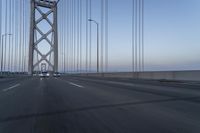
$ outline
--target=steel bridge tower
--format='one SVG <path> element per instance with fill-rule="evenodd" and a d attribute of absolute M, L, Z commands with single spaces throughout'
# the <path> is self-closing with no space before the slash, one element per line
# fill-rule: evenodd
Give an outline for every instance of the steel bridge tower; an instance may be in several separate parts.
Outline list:
<path fill-rule="evenodd" d="M 48 71 L 57 72 L 58 70 L 58 38 L 57 19 L 57 3 L 56 1 L 48 0 L 31 0 L 31 3 L 30 28 L 29 57 L 29 66 L 28 70 L 30 75 L 31 75 L 40 68 L 40 65 L 45 63 L 49 67 Z M 44 53 L 40 50 L 38 46 L 41 45 L 45 45 L 41 42 L 45 42 L 44 41 L 50 46 L 49 50 L 45 53 Z M 43 21 L 47 22 L 49 26 L 44 28 L 48 28 L 47 32 L 45 32 L 41 29 L 45 26 L 41 27 L 39 26 Z"/>

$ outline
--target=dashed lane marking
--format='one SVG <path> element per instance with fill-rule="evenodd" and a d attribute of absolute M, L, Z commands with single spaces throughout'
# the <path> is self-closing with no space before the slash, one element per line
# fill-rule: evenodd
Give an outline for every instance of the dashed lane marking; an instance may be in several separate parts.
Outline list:
<path fill-rule="evenodd" d="M 5 92 L 11 90 L 21 85 L 19 84 L 17 84 L 15 85 L 5 89 L 2 90 Z"/>

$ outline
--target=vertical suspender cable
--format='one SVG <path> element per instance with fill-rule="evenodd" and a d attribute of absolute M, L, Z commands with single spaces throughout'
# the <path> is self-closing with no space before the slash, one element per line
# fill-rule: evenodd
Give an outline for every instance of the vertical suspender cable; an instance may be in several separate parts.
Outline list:
<path fill-rule="evenodd" d="M 20 18 L 21 20 L 20 15 L 20 1 L 22 0 L 18 1 L 17 5 L 18 7 L 17 11 L 18 9 L 17 19 L 18 17 L 17 24 L 17 40 L 18 42 L 17 41 L 18 51 L 17 55 L 18 57 L 18 61 L 17 70 L 19 75 L 20 71 Z"/>
<path fill-rule="evenodd" d="M 61 39 L 60 32 L 61 34 L 60 29 L 61 29 L 60 26 L 61 26 L 60 21 L 58 23 L 58 32 L 59 30 L 58 35 L 58 57 L 59 55 L 58 60 L 58 71 L 60 71 L 61 63 L 61 54 L 60 50 L 61 48 L 60 49 L 61 45 L 60 39 L 61 41 L 60 37 Z M 58 17 L 57 15 L 58 19 L 60 18 L 60 11 L 58 8 Z"/>
<path fill-rule="evenodd" d="M 7 44 L 6 46 L 7 42 L 7 35 L 3 36 L 5 37 L 5 44 L 4 42 L 5 47 L 4 45 L 5 50 L 3 51 L 5 51 L 4 54 L 5 52 L 4 59 L 4 71 L 6 71 L 6 63 L 7 55 L 6 57 L 7 51 Z M 5 13 L 5 25 L 4 23 L 5 27 L 5 34 L 7 34 L 7 14 L 8 16 L 7 12 L 8 6 L 7 8 L 8 2 L 7 0 L 6 0 Z"/>
<path fill-rule="evenodd" d="M 12 52 L 11 59 L 11 72 L 14 72 L 13 68 L 15 68 L 13 66 L 14 62 L 13 64 L 14 58 L 14 0 L 11 0 L 11 13 L 12 17 L 11 22 L 12 23 L 11 26 L 12 33 L 13 35 L 12 34 L 11 47 L 11 54 Z"/>
<path fill-rule="evenodd" d="M 69 42 L 68 44 L 69 36 L 68 30 L 69 28 L 69 21 L 68 20 L 69 10 L 68 6 L 69 0 L 65 2 L 67 3 L 65 4 L 67 9 L 66 8 L 66 13 L 65 22 L 66 20 L 65 32 L 66 36 L 65 41 L 65 61 L 66 59 L 65 64 L 65 73 L 67 73 L 68 69 L 68 50 L 67 52 L 68 48 Z"/>
<path fill-rule="evenodd" d="M 15 0 L 15 36 L 14 34 L 15 38 L 15 63 L 14 61 L 15 65 L 15 71 L 17 74 L 18 70 L 18 0 Z"/>
<path fill-rule="evenodd" d="M 69 71 L 71 74 L 72 68 L 71 66 L 72 62 L 72 0 L 69 0 L 69 52 L 68 50 L 69 54 Z"/>
<path fill-rule="evenodd" d="M 80 0 L 80 73 L 82 70 L 82 0 Z"/>
<path fill-rule="evenodd" d="M 26 20 L 27 22 L 25 24 L 26 29 L 25 32 L 26 32 L 25 35 L 25 52 L 26 50 L 25 57 L 25 63 L 26 61 L 25 68 L 26 73 L 28 71 L 27 69 L 28 59 L 27 61 L 28 53 L 28 41 L 29 39 L 28 34 L 29 36 L 28 32 L 29 34 L 28 29 L 29 29 L 28 26 L 30 20 L 29 19 L 28 13 L 29 13 L 28 7 L 30 7 L 29 4 L 28 0 L 27 2 L 26 0 L 26 10 L 25 11 L 26 15 L 24 16 L 26 16 Z"/>
<path fill-rule="evenodd" d="M 59 23 L 59 28 L 58 26 L 59 33 L 58 38 L 59 38 L 58 42 L 59 40 L 59 47 L 58 45 L 59 49 L 59 70 L 61 73 L 62 65 L 62 51 L 61 53 L 62 45 L 62 40 L 61 42 L 62 35 L 61 37 L 62 32 L 61 34 L 62 30 L 61 26 L 62 22 L 60 20 Z M 58 10 L 58 18 L 59 20 L 61 18 L 61 14 L 59 13 L 63 13 L 61 11 L 62 5 Z"/>
<path fill-rule="evenodd" d="M 59 61 L 60 66 L 60 70 L 62 73 L 63 67 L 63 52 L 62 54 L 63 50 L 63 40 L 62 42 L 63 38 L 62 33 L 63 35 L 62 31 L 63 33 L 62 23 L 63 25 L 63 19 L 61 19 L 61 16 L 63 16 L 63 14 L 62 10 L 63 6 L 61 5 L 59 9 L 60 9 L 59 12 L 60 10 L 59 15 L 60 24 L 59 22 L 60 27 L 60 31 L 59 29 L 60 35 L 59 34 L 60 39 L 59 37 L 60 45 L 59 51 L 61 52 L 59 52 L 60 56 L 60 63 Z"/>
<path fill-rule="evenodd" d="M 73 72 L 75 72 L 75 0 L 73 0 Z"/>
<path fill-rule="evenodd" d="M 90 36 L 89 34 L 90 40 L 89 53 L 89 70 L 91 73 L 92 61 L 92 57 L 91 59 L 92 53 L 92 26 L 90 21 L 89 31 L 90 30 L 89 32 Z M 92 16 L 92 2 L 93 1 L 89 0 L 89 17 L 91 20 Z"/>
<path fill-rule="evenodd" d="M 1 39 L 2 33 L 2 0 L 0 0 L 0 50 L 2 53 L 2 39 L 1 41 L 2 37 Z M 0 67 L 1 67 L 2 63 L 2 54 L 0 54 Z M 1 73 L 2 75 L 2 70 Z M 1 69 L 1 68 L 0 68 L 0 69 Z"/>
<path fill-rule="evenodd" d="M 132 0 L 132 72 L 136 71 L 135 70 L 135 0 Z"/>
<path fill-rule="evenodd" d="M 63 7 L 64 5 L 63 12 L 64 16 L 63 17 L 63 24 L 64 22 L 63 27 L 64 32 L 63 37 L 64 38 L 63 43 L 64 47 L 63 45 L 63 53 L 64 51 L 63 58 L 63 66 L 64 70 L 63 70 L 65 74 L 66 72 L 66 40 L 67 36 L 66 31 L 66 19 L 67 13 L 66 15 L 67 11 L 64 9 L 68 8 L 66 6 L 66 1 L 63 1 Z"/>
<path fill-rule="evenodd" d="M 67 73 L 68 63 L 68 50 L 67 52 L 68 46 L 68 17 L 67 19 L 68 15 L 68 12 L 69 14 L 68 9 L 68 2 L 70 1 L 66 1 L 65 6 L 66 6 L 66 10 L 65 23 L 65 35 L 66 33 L 65 42 L 65 75 Z"/>
<path fill-rule="evenodd" d="M 62 73 L 64 70 L 64 36 L 63 38 L 64 33 L 64 10 L 63 12 L 64 8 L 64 4 L 62 4 L 61 7 L 61 13 L 60 18 L 61 22 L 61 45 L 62 45 L 61 49 L 61 53 L 62 61 L 61 60 L 62 64 Z M 61 19 L 62 16 L 63 18 Z"/>
<path fill-rule="evenodd" d="M 64 62 L 64 73 L 66 73 L 66 36 L 67 38 L 66 33 L 66 15 L 67 15 L 65 10 L 62 11 L 65 13 L 64 18 L 64 28 L 63 26 L 64 32 L 63 36 L 64 38 L 64 60 L 63 58 Z M 67 4 L 66 6 L 66 1 L 64 1 L 64 5 L 66 8 Z"/>
<path fill-rule="evenodd" d="M 72 23 L 73 19 L 72 18 L 73 14 L 72 16 L 73 10 L 72 11 L 73 7 L 72 9 L 73 5 L 72 7 L 73 3 L 72 5 L 73 1 L 74 0 L 70 0 L 70 71 L 72 72 L 73 56 L 72 57 L 73 53 L 73 49 L 72 51 L 73 47 L 72 49 L 73 45 L 73 41 L 72 43 L 73 37 L 73 33 L 72 35 L 73 31 L 73 21 Z"/>
<path fill-rule="evenodd" d="M 77 0 L 77 60 L 76 58 L 77 62 L 77 74 L 79 71 L 79 46 L 80 42 L 79 44 L 80 40 L 79 41 L 80 37 L 80 32 L 79 34 L 80 30 L 80 26 L 79 28 L 80 24 L 79 26 L 80 21 L 79 18 L 80 20 L 79 13 L 80 13 L 79 9 L 80 11 L 79 6 L 80 0 Z"/>
<path fill-rule="evenodd" d="M 60 70 L 62 73 L 62 22 L 61 18 L 62 14 L 62 4 L 60 8 L 58 9 L 60 9 L 59 12 L 60 10 L 59 15 L 59 19 L 61 20 L 59 24 L 59 32 L 60 30 L 59 40 L 60 44 L 59 42 L 60 46 L 59 49 L 60 59 L 59 57 L 60 61 L 59 63 L 60 65 Z"/>
<path fill-rule="evenodd" d="M 25 69 L 24 65 L 25 63 L 25 57 L 24 59 L 25 55 L 25 39 L 24 41 L 25 37 L 25 0 L 23 0 L 23 20 L 22 18 L 23 22 L 23 27 L 22 25 L 23 29 L 22 31 L 23 33 L 22 38 L 23 44 L 22 42 L 23 48 L 22 47 L 23 52 L 22 61 L 23 61 L 22 66 L 22 72 L 24 73 Z"/>
<path fill-rule="evenodd" d="M 76 0 L 74 0 L 75 4 L 74 5 L 74 72 L 76 72 L 76 43 L 77 39 L 76 36 L 77 38 L 76 33 L 76 26 L 77 28 L 76 21 L 77 23 L 76 17 L 77 13 L 76 15 L 77 11 L 76 13 Z"/>
<path fill-rule="evenodd" d="M 71 16 L 72 10 L 71 12 L 72 7 L 71 9 L 72 5 L 71 6 L 72 1 L 70 0 L 69 1 L 69 7 L 68 5 L 69 11 L 69 18 L 68 16 L 69 20 L 69 51 L 68 49 L 69 57 L 69 74 L 71 71 L 72 58 L 71 54 L 72 56 L 71 52 L 72 54 L 71 50 L 72 52 L 71 47 L 72 49 L 72 41 L 71 43 L 72 37 L 71 39 L 72 35 L 72 16 L 71 18 L 72 14 Z"/>
<path fill-rule="evenodd" d="M 23 67 L 24 59 L 23 61 L 24 51 L 24 0 L 20 0 L 22 1 L 22 5 L 20 6 L 22 6 L 21 13 L 21 54 L 22 52 L 21 57 L 21 75 L 23 72 Z"/>
<path fill-rule="evenodd" d="M 135 70 L 137 73 L 138 69 L 138 0 L 136 0 L 136 1 L 135 5 L 136 3 L 135 10 Z"/>
<path fill-rule="evenodd" d="M 63 1 L 63 5 L 61 6 L 63 6 L 62 11 L 63 12 L 62 15 L 63 17 L 62 24 L 63 22 L 62 27 L 63 31 L 62 36 L 63 40 L 62 38 L 63 50 L 63 72 L 65 72 L 65 39 L 66 41 L 65 34 L 65 26 L 66 22 L 65 21 L 66 15 L 63 13 L 65 13 L 64 8 L 65 10 L 64 6 L 65 8 L 65 2 L 67 1 Z"/>
<path fill-rule="evenodd" d="M 60 7 L 60 19 L 59 17 L 60 23 L 60 39 L 61 45 L 60 50 L 61 60 L 60 65 L 61 63 L 61 70 L 63 73 L 63 31 L 64 33 L 63 26 L 63 18 L 61 20 L 61 17 L 63 17 L 63 3 L 62 4 Z"/>
<path fill-rule="evenodd" d="M 88 73 L 88 15 L 89 17 L 88 12 L 88 0 L 86 0 L 86 63 L 85 70 L 86 68 L 86 73 Z"/>
<path fill-rule="evenodd" d="M 69 41 L 69 31 L 70 33 L 69 28 L 69 23 L 70 19 L 69 21 L 70 17 L 69 19 L 70 13 L 69 5 L 70 1 L 68 0 L 66 4 L 67 4 L 67 17 L 66 15 L 67 27 L 66 26 L 67 30 L 66 33 L 67 31 L 67 45 L 66 43 L 67 47 L 66 50 L 67 54 L 66 52 L 67 60 L 67 62 L 66 67 L 67 65 L 67 70 L 66 70 L 68 74 L 69 70 L 69 44 L 70 46 Z"/>
<path fill-rule="evenodd" d="M 21 61 L 21 71 L 23 74 L 23 68 L 24 70 L 23 66 L 24 62 L 23 58 L 24 56 L 24 0 L 22 0 L 22 14 L 21 12 L 22 18 L 22 25 L 21 30 L 22 34 L 20 35 L 22 35 L 21 39 L 22 37 L 21 42 L 21 48 L 22 52 Z"/>
<path fill-rule="evenodd" d="M 60 47 L 61 62 L 60 63 L 61 64 L 61 71 L 63 72 L 63 18 L 62 17 L 63 17 L 63 5 L 61 5 L 61 7 L 60 7 L 60 18 L 59 19 L 60 19 L 60 44 L 61 44 L 61 47 Z M 62 19 L 61 19 L 62 18 Z"/>
<path fill-rule="evenodd" d="M 18 0 L 17 5 L 17 16 L 16 14 L 17 20 L 17 32 L 16 30 L 17 38 L 17 58 L 18 56 L 17 63 L 17 72 L 20 73 L 20 41 L 19 43 L 20 39 L 20 25 L 19 27 L 20 23 L 20 8 L 19 10 L 20 6 L 19 7 L 20 3 L 19 0 Z"/>
<path fill-rule="evenodd" d="M 71 7 L 70 5 L 71 9 L 71 18 L 70 16 L 71 20 L 71 27 L 70 25 L 71 29 L 71 49 L 70 47 L 71 50 L 70 51 L 71 55 L 70 53 L 71 57 L 71 73 L 73 70 L 73 6 L 74 0 L 71 0 Z"/>
<path fill-rule="evenodd" d="M 144 0 L 142 0 L 142 71 L 144 71 Z"/>
<path fill-rule="evenodd" d="M 139 52 L 139 56 L 138 54 L 139 58 L 139 71 L 141 71 L 141 0 L 139 0 L 139 23 L 138 28 L 139 26 L 139 32 L 138 30 L 139 34 L 138 32 L 139 38 L 139 44 L 138 42 L 139 46 L 138 45 L 139 49 L 138 47 Z"/>
<path fill-rule="evenodd" d="M 72 71 L 74 71 L 74 0 L 72 0 Z"/>
<path fill-rule="evenodd" d="M 3 46 L 2 46 L 2 0 L 0 0 L 0 50 L 2 52 Z M 0 60 L 0 68 L 3 64 L 2 64 L 2 53 L 0 54 L 0 58 L 1 60 Z M 2 70 L 1 70 L 1 74 L 2 74 Z M 0 69 L 1 69 L 1 68 Z"/>
<path fill-rule="evenodd" d="M 10 67 L 11 55 L 10 57 L 11 53 L 11 38 L 10 37 L 12 36 L 8 36 L 8 42 L 9 40 L 8 45 L 8 71 L 10 74 Z M 9 3 L 8 6 L 8 10 L 9 10 L 8 14 L 9 18 L 8 16 L 8 23 L 9 21 L 8 26 L 8 31 L 10 35 L 11 33 L 11 0 L 9 0 L 8 3 Z"/>
<path fill-rule="evenodd" d="M 27 9 L 26 0 L 24 0 L 24 57 L 23 58 L 24 62 L 23 66 L 24 70 L 24 74 L 26 71 L 26 62 L 27 64 L 26 59 L 26 28 L 27 30 L 26 25 L 27 21 L 26 17 L 27 19 L 26 12 L 27 14 L 26 7 Z"/>
<path fill-rule="evenodd" d="M 23 75 L 24 69 L 24 0 L 22 0 L 22 31 L 21 29 L 22 35 L 22 40 L 21 45 L 22 43 L 22 49 L 21 47 L 22 51 L 22 58 L 21 56 L 22 60 L 21 69 Z"/>
<path fill-rule="evenodd" d="M 19 31 L 19 71 L 21 74 L 21 64 L 22 60 L 21 62 L 22 53 L 21 49 L 23 48 L 21 47 L 22 41 L 22 0 L 20 0 L 20 14 L 19 12 L 20 17 L 18 18 L 20 18 L 19 25 L 20 26 Z"/>
<path fill-rule="evenodd" d="M 109 15 L 108 11 L 109 13 L 108 8 L 108 3 L 109 5 L 108 0 L 106 0 L 105 5 L 105 62 L 106 72 L 108 72 L 108 48 L 109 50 L 108 43 L 108 20 L 109 22 L 108 18 L 108 13 Z"/>
<path fill-rule="evenodd" d="M 103 66 L 104 62 L 103 64 L 104 59 L 102 58 L 104 58 L 103 53 L 104 55 L 104 49 L 103 51 L 104 47 L 104 2 L 105 4 L 104 0 L 101 0 L 101 72 L 105 71 L 104 70 Z"/>
<path fill-rule="evenodd" d="M 75 4 L 74 2 L 74 72 L 76 72 L 76 53 L 77 55 L 76 50 L 76 45 L 77 39 L 76 32 L 77 24 L 76 26 L 77 21 L 76 14 L 77 16 L 76 12 L 77 14 L 76 9 L 76 4 L 77 4 L 76 0 L 74 0 Z"/>

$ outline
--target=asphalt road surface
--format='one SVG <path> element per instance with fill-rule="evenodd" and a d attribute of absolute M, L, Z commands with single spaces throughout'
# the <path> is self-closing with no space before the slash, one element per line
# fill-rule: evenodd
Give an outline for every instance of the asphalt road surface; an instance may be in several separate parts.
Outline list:
<path fill-rule="evenodd" d="M 0 80 L 0 133 L 200 133 L 200 86 L 186 83 L 178 84 L 146 82 L 132 81 L 120 79 L 116 80 L 112 79 L 105 79 L 77 77 L 43 78 L 31 77 L 33 78 L 24 78 L 16 79 Z"/>

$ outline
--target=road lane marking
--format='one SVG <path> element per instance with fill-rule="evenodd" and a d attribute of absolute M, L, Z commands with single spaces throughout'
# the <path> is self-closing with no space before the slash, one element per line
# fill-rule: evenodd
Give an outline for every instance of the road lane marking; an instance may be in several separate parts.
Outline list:
<path fill-rule="evenodd" d="M 5 89 L 3 89 L 4 92 L 8 91 L 17 87 L 21 85 L 19 84 L 17 84 L 15 85 Z"/>
<path fill-rule="evenodd" d="M 69 84 L 80 88 L 85 88 L 83 86 L 76 84 L 72 82 L 68 82 Z"/>

